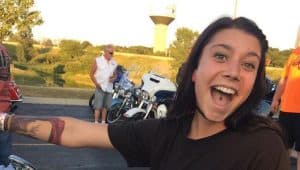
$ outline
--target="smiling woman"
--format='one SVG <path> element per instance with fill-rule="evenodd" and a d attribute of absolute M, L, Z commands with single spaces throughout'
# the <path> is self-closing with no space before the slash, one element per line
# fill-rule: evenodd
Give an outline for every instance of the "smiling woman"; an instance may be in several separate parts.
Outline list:
<path fill-rule="evenodd" d="M 238 29 L 225 29 L 215 34 L 215 35 L 206 46 L 203 50 L 201 59 L 196 70 L 193 72 L 192 80 L 195 84 L 195 92 L 197 101 L 197 105 L 202 114 L 205 118 L 214 122 L 219 122 L 224 125 L 223 121 L 239 106 L 247 99 L 251 92 L 255 81 L 260 60 L 260 53 L 261 49 L 258 40 L 254 37 L 245 32 Z"/>
<path fill-rule="evenodd" d="M 146 120 L 134 122 L 126 122 L 118 124 L 96 124 L 67 117 L 56 117 L 46 118 L 11 116 L 4 113 L 0 114 L 2 130 L 25 134 L 42 140 L 69 147 L 104 147 L 117 149 L 126 160 L 129 166 L 147 166 L 153 169 L 220 169 L 225 170 L 229 169 L 250 170 L 260 169 L 285 170 L 290 169 L 289 159 L 280 127 L 270 119 L 256 115 L 252 111 L 258 104 L 264 94 L 265 82 L 265 56 L 268 49 L 268 43 L 263 33 L 253 21 L 243 17 L 235 18 L 223 17 L 210 24 L 198 38 L 192 49 L 182 73 L 182 81 L 180 81 L 173 105 L 168 111 L 167 118 Z"/>

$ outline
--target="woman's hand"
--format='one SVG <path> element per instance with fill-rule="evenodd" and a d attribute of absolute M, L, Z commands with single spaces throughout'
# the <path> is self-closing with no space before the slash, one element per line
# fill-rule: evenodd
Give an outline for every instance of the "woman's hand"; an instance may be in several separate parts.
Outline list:
<path fill-rule="evenodd" d="M 5 121 L 7 114 L 7 113 L 0 112 L 0 131 L 5 131 L 4 127 Z"/>

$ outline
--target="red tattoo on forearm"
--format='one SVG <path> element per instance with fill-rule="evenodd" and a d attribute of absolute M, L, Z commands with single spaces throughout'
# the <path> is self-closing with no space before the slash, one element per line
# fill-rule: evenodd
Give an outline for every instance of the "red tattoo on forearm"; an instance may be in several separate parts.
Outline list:
<path fill-rule="evenodd" d="M 61 144 L 61 139 L 62 133 L 64 129 L 65 123 L 64 121 L 58 118 L 45 118 L 31 117 L 13 116 L 11 122 L 12 122 L 10 128 L 9 126 L 9 131 L 16 132 L 29 135 L 33 137 L 38 138 L 40 132 L 44 132 L 46 131 L 41 130 L 41 128 L 43 124 L 41 123 L 36 122 L 39 121 L 45 121 L 50 123 L 51 124 L 51 128 L 50 135 L 48 139 L 48 143 L 59 144 L 57 145 Z M 27 128 L 27 127 L 30 123 L 34 123 L 30 129 Z"/>
<path fill-rule="evenodd" d="M 65 123 L 64 121 L 57 118 L 51 118 L 53 119 L 49 120 L 52 126 L 51 130 L 51 134 L 50 134 L 48 142 L 56 144 L 61 144 L 61 139 L 62 133 L 64 129 Z"/>

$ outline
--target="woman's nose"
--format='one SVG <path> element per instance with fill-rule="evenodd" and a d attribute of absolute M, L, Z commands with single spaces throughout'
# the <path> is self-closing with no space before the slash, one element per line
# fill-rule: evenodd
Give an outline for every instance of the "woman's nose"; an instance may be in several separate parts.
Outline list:
<path fill-rule="evenodd" d="M 228 65 L 224 73 L 224 76 L 227 78 L 231 80 L 238 81 L 240 80 L 240 67 L 241 67 L 239 62 L 232 62 L 229 64 Z"/>

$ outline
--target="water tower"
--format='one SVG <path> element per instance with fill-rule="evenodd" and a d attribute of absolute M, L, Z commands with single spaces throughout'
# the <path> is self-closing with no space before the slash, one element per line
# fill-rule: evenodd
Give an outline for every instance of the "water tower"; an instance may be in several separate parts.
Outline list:
<path fill-rule="evenodd" d="M 154 23 L 155 24 L 154 31 L 154 40 L 153 51 L 154 53 L 158 52 L 162 52 L 166 53 L 167 48 L 166 47 L 167 34 L 168 26 L 175 18 L 175 5 L 173 4 L 168 3 L 162 4 L 161 0 L 160 2 L 154 3 L 157 5 L 153 5 L 150 9 L 150 17 Z"/>

